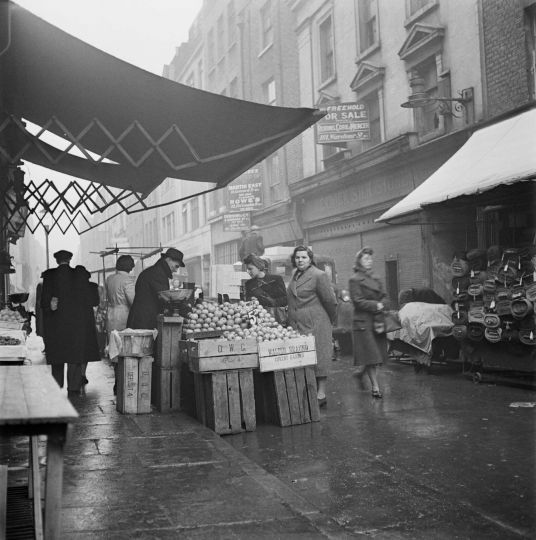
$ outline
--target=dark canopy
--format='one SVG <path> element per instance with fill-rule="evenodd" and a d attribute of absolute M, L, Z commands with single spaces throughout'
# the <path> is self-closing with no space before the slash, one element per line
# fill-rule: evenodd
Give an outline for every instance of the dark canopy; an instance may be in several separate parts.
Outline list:
<path fill-rule="evenodd" d="M 230 98 L 195 89 L 152 74 L 118 59 L 66 33 L 13 3 L 8 1 L 0 13 L 3 28 L 11 28 L 6 50 L 0 57 L 1 90 L 0 149 L 10 163 L 23 159 L 80 178 L 145 194 L 151 191 L 167 177 L 215 183 L 221 188 L 314 123 L 320 117 L 315 109 L 274 107 Z M 26 119 L 70 141 L 81 149 L 95 153 L 97 157 L 86 154 L 86 159 L 69 154 L 42 142 L 25 130 L 19 119 Z M 104 157 L 115 163 L 102 162 Z"/>

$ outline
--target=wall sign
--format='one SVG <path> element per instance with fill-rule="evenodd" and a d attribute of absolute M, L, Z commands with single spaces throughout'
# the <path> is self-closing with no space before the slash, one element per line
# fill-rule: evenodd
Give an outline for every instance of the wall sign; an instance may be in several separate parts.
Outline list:
<path fill-rule="evenodd" d="M 317 144 L 334 144 L 359 140 L 370 140 L 370 126 L 368 110 L 365 104 L 353 102 L 340 103 L 328 105 L 320 108 L 328 113 L 315 124 Z"/>
<path fill-rule="evenodd" d="M 229 198 L 229 203 L 228 212 L 242 212 L 260 209 L 263 207 L 262 188 L 262 180 L 260 168 L 256 167 L 245 172 L 229 185 L 227 186 Z"/>

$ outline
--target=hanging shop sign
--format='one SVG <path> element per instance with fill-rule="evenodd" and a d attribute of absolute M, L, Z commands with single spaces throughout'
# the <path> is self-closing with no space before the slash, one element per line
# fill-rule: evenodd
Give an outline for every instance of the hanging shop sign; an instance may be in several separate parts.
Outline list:
<path fill-rule="evenodd" d="M 236 213 L 223 214 L 223 231 L 239 231 L 248 230 L 251 225 L 250 212 L 234 212 Z"/>
<path fill-rule="evenodd" d="M 263 208 L 262 187 L 262 181 L 260 168 L 256 167 L 248 170 L 227 186 L 229 203 L 228 210 L 233 213 L 257 210 Z"/>
<path fill-rule="evenodd" d="M 370 140 L 370 129 L 369 114 L 367 106 L 362 103 L 351 102 L 341 103 L 328 105 L 322 108 L 327 114 L 316 123 L 316 140 L 317 144 L 334 144 L 348 142 L 356 140 Z"/>

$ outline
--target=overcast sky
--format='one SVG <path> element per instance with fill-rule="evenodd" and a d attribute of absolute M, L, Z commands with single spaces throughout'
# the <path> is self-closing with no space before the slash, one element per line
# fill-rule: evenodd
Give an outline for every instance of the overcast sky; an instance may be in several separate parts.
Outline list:
<path fill-rule="evenodd" d="M 188 39 L 188 30 L 202 7 L 202 0 L 14 0 L 16 3 L 54 25 L 86 42 L 119 58 L 158 75 L 162 74 L 163 66 L 172 60 L 176 47 Z M 71 231 L 67 236 L 57 232 L 50 234 L 50 253 L 63 248 L 76 252 L 79 244 L 78 236 Z M 44 178 L 55 180 L 60 183 L 71 178 L 37 166 L 27 162 L 24 168 L 25 172 L 38 183 Z M 44 244 L 44 233 L 38 231 L 35 237 Z"/>

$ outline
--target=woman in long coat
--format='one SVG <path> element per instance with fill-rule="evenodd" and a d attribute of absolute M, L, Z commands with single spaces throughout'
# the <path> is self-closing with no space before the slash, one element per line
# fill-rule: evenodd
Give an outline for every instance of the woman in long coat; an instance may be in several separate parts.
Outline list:
<path fill-rule="evenodd" d="M 387 361 L 388 355 L 387 339 L 385 333 L 376 333 L 374 329 L 375 320 L 380 322 L 386 306 L 386 296 L 381 281 L 372 273 L 373 259 L 373 250 L 369 247 L 365 247 L 356 254 L 354 275 L 349 282 L 350 296 L 354 305 L 353 328 L 353 337 L 354 365 L 361 367 L 354 374 L 362 382 L 364 375 L 368 375 L 372 389 L 372 396 L 376 398 L 382 398 L 382 394 L 379 388 L 377 377 L 377 367 Z"/>
<path fill-rule="evenodd" d="M 337 301 L 327 274 L 315 266 L 313 251 L 303 246 L 298 246 L 294 250 L 291 260 L 293 265 L 296 269 L 287 288 L 289 324 L 302 334 L 311 334 L 315 337 L 317 360 L 315 371 L 318 386 L 317 395 L 320 407 L 326 404 L 326 386 L 329 363 L 333 355 L 332 327 L 336 314 Z"/>

